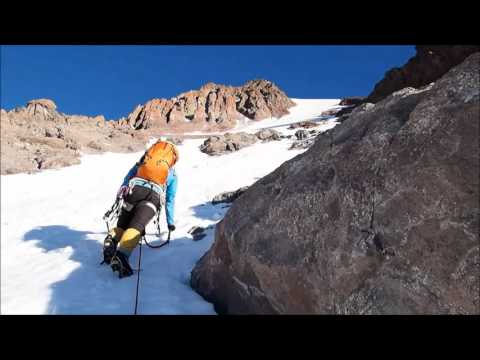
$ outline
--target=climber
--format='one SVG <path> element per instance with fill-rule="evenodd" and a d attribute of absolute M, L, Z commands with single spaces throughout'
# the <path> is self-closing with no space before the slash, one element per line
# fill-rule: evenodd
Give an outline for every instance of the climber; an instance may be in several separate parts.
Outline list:
<path fill-rule="evenodd" d="M 169 231 L 175 231 L 174 218 L 174 206 L 177 187 L 177 176 L 174 167 L 179 157 L 176 145 L 161 139 L 151 146 L 125 176 L 124 180 L 117 193 L 117 199 L 123 199 L 123 205 L 116 225 L 105 238 L 103 250 L 104 262 L 110 265 L 113 272 L 118 271 L 120 278 L 132 275 L 133 271 L 128 261 L 131 254 L 145 234 L 145 228 L 158 212 L 165 206 L 166 218 Z"/>

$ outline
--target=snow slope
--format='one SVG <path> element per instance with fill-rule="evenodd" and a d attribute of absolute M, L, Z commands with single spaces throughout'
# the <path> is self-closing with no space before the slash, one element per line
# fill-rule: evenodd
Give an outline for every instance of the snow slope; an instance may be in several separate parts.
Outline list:
<path fill-rule="evenodd" d="M 236 131 L 243 131 L 252 132 L 258 129 L 269 128 L 280 128 L 293 123 L 306 120 L 315 121 L 321 120 L 321 114 L 324 110 L 338 107 L 341 108 L 341 106 L 336 106 L 340 101 L 340 99 L 327 99 L 323 100 L 311 99 L 291 99 L 298 105 L 289 109 L 290 114 L 284 116 L 279 119 L 275 118 L 271 118 L 260 121 L 253 121 L 249 120 L 245 121 L 243 126 L 241 125 L 236 128 Z"/>
<path fill-rule="evenodd" d="M 100 155 L 83 155 L 81 164 L 57 170 L 49 170 L 36 174 L 1 175 L 1 314 L 133 314 L 137 275 L 119 280 L 107 265 L 99 265 L 102 259 L 101 251 L 106 229 L 102 216 L 112 204 L 117 190 L 125 174 L 143 153 L 121 154 L 108 153 Z M 139 314 L 215 314 L 212 304 L 205 301 L 189 286 L 190 272 L 197 261 L 209 248 L 213 241 L 213 228 L 207 231 L 208 236 L 199 241 L 194 241 L 187 231 L 193 226 L 209 226 L 219 221 L 228 209 L 225 204 L 211 205 L 210 200 L 219 193 L 251 184 L 304 150 L 288 150 L 291 140 L 261 143 L 224 156 L 211 157 L 198 151 L 203 139 L 192 139 L 179 146 L 180 160 L 177 166 L 179 181 L 176 205 L 176 230 L 169 245 L 157 250 L 143 246 L 138 310 Z M 338 104 L 338 100 L 295 100 L 298 104 L 289 116 L 278 120 L 272 119 L 248 124 L 241 130 L 252 132 L 260 128 L 284 125 L 276 130 L 288 133 L 285 127 L 290 123 L 317 118 L 321 112 Z M 152 222 L 147 228 L 147 239 L 153 244 L 157 243 L 156 230 Z M 320 125 L 323 131 L 336 125 L 334 118 Z M 130 259 L 133 268 L 137 267 L 138 247 Z M 166 229 L 165 217 L 162 213 L 162 230 Z"/>
<path fill-rule="evenodd" d="M 237 126 L 229 132 L 240 132 L 238 131 L 254 132 L 260 129 L 269 128 L 283 128 L 287 125 L 307 120 L 318 122 L 322 120 L 321 113 L 327 109 L 339 108 L 343 108 L 346 106 L 339 106 L 340 99 L 290 99 L 297 105 L 289 109 L 290 114 L 284 116 L 279 119 L 274 117 L 258 121 L 254 121 L 244 117 L 243 119 L 239 120 Z M 213 135 L 220 134 L 217 132 L 197 132 L 184 133 L 187 135 L 199 135 L 204 134 Z"/>

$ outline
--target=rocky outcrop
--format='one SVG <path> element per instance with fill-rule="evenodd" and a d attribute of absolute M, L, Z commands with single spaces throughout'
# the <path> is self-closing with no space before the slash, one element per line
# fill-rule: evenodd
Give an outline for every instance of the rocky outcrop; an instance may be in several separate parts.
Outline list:
<path fill-rule="evenodd" d="M 166 141 L 170 142 L 176 145 L 182 145 L 184 140 L 182 137 L 175 137 L 171 138 L 167 138 Z"/>
<path fill-rule="evenodd" d="M 205 228 L 197 226 L 193 226 L 188 232 L 192 237 L 193 242 L 194 241 L 198 241 L 202 239 L 208 235 L 204 232 L 207 230 L 211 228 L 209 227 Z"/>
<path fill-rule="evenodd" d="M 234 191 L 224 192 L 215 196 L 212 200 L 211 204 L 216 205 L 222 203 L 231 203 L 234 201 L 244 193 L 248 188 L 248 186 L 237 189 L 237 190 Z"/>
<path fill-rule="evenodd" d="M 28 102 L 25 110 L 27 114 L 35 118 L 38 118 L 46 120 L 52 120 L 59 116 L 56 110 L 56 104 L 52 100 L 46 99 L 35 99 L 37 100 L 32 100 Z"/>
<path fill-rule="evenodd" d="M 280 117 L 289 113 L 288 109 L 296 104 L 288 98 L 286 94 L 270 81 L 262 80 L 253 80 L 240 87 L 225 86 L 212 83 L 205 84 L 197 91 L 190 91 L 170 100 L 162 99 L 153 99 L 142 106 L 138 106 L 128 117 L 124 123 L 135 129 L 143 129 L 154 128 L 160 130 L 167 130 L 171 132 L 179 132 L 196 130 L 200 131 L 227 130 L 233 128 L 239 119 L 246 117 L 252 120 L 260 120 L 271 117 Z"/>
<path fill-rule="evenodd" d="M 254 144 L 258 139 L 255 135 L 242 132 L 237 133 L 226 133 L 225 135 L 213 136 L 209 137 L 200 147 L 200 151 L 201 151 L 210 155 L 221 155 L 227 153 L 233 152 Z"/>
<path fill-rule="evenodd" d="M 246 117 L 253 120 L 260 120 L 271 117 L 279 118 L 285 115 L 289 114 L 288 109 L 296 104 L 291 100 L 276 86 L 272 82 L 263 80 L 254 80 L 249 82 L 242 87 L 236 90 L 236 95 L 238 100 L 237 111 L 244 115 Z"/>
<path fill-rule="evenodd" d="M 307 138 L 309 136 L 309 132 L 306 130 L 297 130 L 294 135 L 298 140 L 302 140 Z"/>
<path fill-rule="evenodd" d="M 312 121 L 302 121 L 304 122 L 299 122 L 292 124 L 287 128 L 289 129 L 293 129 L 302 128 L 307 129 L 315 127 L 317 127 L 319 124 Z"/>
<path fill-rule="evenodd" d="M 275 141 L 277 141 L 281 140 L 281 133 L 273 129 L 263 129 L 259 131 L 254 135 L 258 138 L 258 139 L 264 142 Z"/>
<path fill-rule="evenodd" d="M 365 97 L 362 97 L 358 96 L 356 97 L 348 97 L 341 99 L 340 103 L 338 104 L 341 106 L 356 106 L 361 104 L 365 101 Z"/>
<path fill-rule="evenodd" d="M 208 137 L 200 147 L 200 151 L 201 151 L 209 155 L 221 155 L 233 152 L 254 144 L 259 140 L 263 142 L 278 141 L 282 139 L 282 135 L 278 131 L 271 129 L 263 129 L 254 134 L 244 133 L 246 132 L 231 133 L 227 133 L 223 135 L 217 135 Z"/>
<path fill-rule="evenodd" d="M 351 114 L 353 114 L 364 111 L 373 107 L 375 105 L 372 103 L 364 102 L 359 104 L 346 107 L 336 111 L 337 112 L 333 115 L 337 118 L 336 122 L 341 123 L 348 119 Z"/>
<path fill-rule="evenodd" d="M 372 103 L 376 103 L 394 92 L 407 87 L 419 88 L 435 81 L 446 73 L 451 68 L 459 64 L 472 53 L 480 51 L 480 46 L 476 45 L 466 46 L 462 45 L 450 46 L 446 46 L 438 45 L 436 46 L 426 45 L 416 46 L 416 55 L 409 60 L 402 68 L 394 68 L 388 71 L 383 79 L 375 85 L 374 89 L 365 101 Z"/>
<path fill-rule="evenodd" d="M 317 130 L 312 130 L 308 131 L 303 129 L 301 130 L 296 131 L 294 135 L 297 140 L 292 143 L 289 149 L 289 150 L 300 149 L 307 149 L 313 145 L 319 133 Z"/>
<path fill-rule="evenodd" d="M 327 111 L 322 112 L 321 116 L 325 118 L 331 117 L 335 117 L 339 118 L 339 122 L 343 122 L 349 115 L 354 109 L 362 104 L 366 101 L 366 97 L 361 97 L 349 97 L 343 98 L 340 102 L 338 107 L 331 109 L 325 110 Z"/>
<path fill-rule="evenodd" d="M 350 116 L 347 121 L 320 135 L 310 149 L 285 163 L 276 170 L 251 186 L 232 206 L 216 228 L 214 245 L 197 264 L 192 273 L 191 284 L 204 298 L 213 303 L 219 313 L 242 314 L 290 313 L 327 314 L 480 314 L 479 183 L 479 150 L 478 143 L 480 102 L 479 85 L 480 53 L 476 53 L 448 72 L 430 88 L 401 90 L 370 107 Z"/>
<path fill-rule="evenodd" d="M 320 116 L 321 116 L 321 118 L 325 119 L 337 116 L 337 115 L 342 108 L 332 108 L 334 109 L 329 109 L 322 112 Z"/>
<path fill-rule="evenodd" d="M 146 134 L 140 131 L 135 131 L 123 128 L 112 122 L 106 121 L 103 116 L 92 117 L 73 115 L 67 115 L 57 112 L 56 104 L 51 100 L 43 99 L 29 101 L 26 106 L 7 111 L 1 111 L 1 174 L 12 174 L 24 172 L 34 172 L 45 169 L 53 169 L 80 163 L 80 153 L 93 153 L 107 151 L 127 152 L 142 149 L 148 139 Z"/>

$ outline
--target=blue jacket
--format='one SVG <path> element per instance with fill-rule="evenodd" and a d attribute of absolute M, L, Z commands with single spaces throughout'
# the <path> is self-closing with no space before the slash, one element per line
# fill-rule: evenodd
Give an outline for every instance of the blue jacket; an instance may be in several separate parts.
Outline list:
<path fill-rule="evenodd" d="M 177 188 L 177 175 L 175 169 L 171 168 L 168 175 L 166 185 L 166 192 L 165 196 L 166 206 L 166 214 L 167 224 L 174 225 L 174 209 L 175 199 Z M 134 165 L 130 170 L 125 177 L 123 181 L 122 186 L 128 186 L 130 180 L 136 175 L 139 165 L 143 161 L 141 160 Z"/>

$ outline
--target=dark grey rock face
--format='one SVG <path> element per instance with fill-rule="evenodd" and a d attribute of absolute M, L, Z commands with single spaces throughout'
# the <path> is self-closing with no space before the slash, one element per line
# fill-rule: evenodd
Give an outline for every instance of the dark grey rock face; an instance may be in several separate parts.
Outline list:
<path fill-rule="evenodd" d="M 392 94 L 366 110 L 351 114 L 348 121 L 318 136 L 314 145 L 304 153 L 286 162 L 276 170 L 257 182 L 235 201 L 223 220 L 216 227 L 214 244 L 192 271 L 191 285 L 207 300 L 213 302 L 220 313 L 240 314 L 251 313 L 379 314 L 480 314 L 479 185 L 479 83 L 480 53 L 475 53 L 447 73 L 432 86 L 421 90 L 409 89 Z"/>
<path fill-rule="evenodd" d="M 470 55 L 476 52 L 480 51 L 480 45 L 422 45 L 416 47 L 416 55 L 409 60 L 405 65 L 399 68 L 394 68 L 388 71 L 383 79 L 376 84 L 373 90 L 365 101 L 371 103 L 375 103 L 383 99 L 394 92 L 407 87 L 419 88 L 437 80 L 453 67 L 461 63 Z"/>

